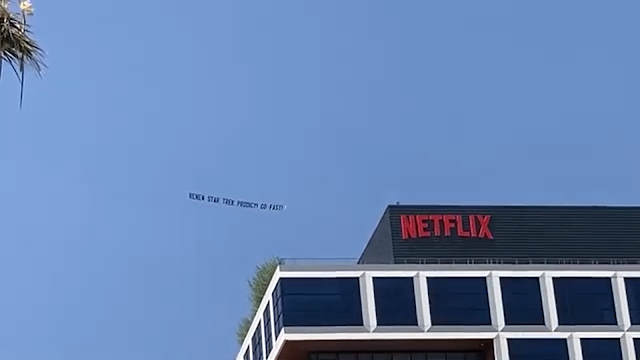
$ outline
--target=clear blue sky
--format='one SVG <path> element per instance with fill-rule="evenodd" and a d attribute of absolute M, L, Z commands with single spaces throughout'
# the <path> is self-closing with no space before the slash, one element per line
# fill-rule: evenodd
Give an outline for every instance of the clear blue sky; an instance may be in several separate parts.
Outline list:
<path fill-rule="evenodd" d="M 48 53 L 49 70 L 43 80 L 28 78 L 24 111 L 18 111 L 18 84 L 7 76 L 0 83 L 0 330 L 0 358 L 15 360 L 226 360 L 236 355 L 235 325 L 248 308 L 246 280 L 258 262 L 274 254 L 289 257 L 357 257 L 388 203 L 525 204 L 640 204 L 639 124 L 640 106 L 640 3 L 636 1 L 364 1 L 188 1 L 126 2 L 36 1 L 35 32 Z M 288 203 L 286 213 L 269 213 L 196 203 L 187 199 L 190 191 Z"/>

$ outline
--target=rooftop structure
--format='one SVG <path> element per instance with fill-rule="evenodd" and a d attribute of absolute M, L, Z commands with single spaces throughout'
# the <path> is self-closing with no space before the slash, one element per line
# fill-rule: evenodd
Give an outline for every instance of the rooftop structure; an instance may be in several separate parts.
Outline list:
<path fill-rule="evenodd" d="M 442 263 L 448 259 L 481 261 L 496 263 L 559 263 L 570 261 L 577 263 L 638 263 L 640 253 L 640 207 L 568 206 L 424 206 L 392 205 L 387 208 L 360 258 L 360 263 Z"/>

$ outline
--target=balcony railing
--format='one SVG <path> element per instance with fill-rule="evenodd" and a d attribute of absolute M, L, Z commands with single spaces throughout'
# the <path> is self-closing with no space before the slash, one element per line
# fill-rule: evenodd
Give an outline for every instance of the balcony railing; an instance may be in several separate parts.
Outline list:
<path fill-rule="evenodd" d="M 636 265 L 640 264 L 640 259 L 618 259 L 596 258 L 590 259 L 584 258 L 500 258 L 409 258 L 405 259 L 398 259 L 385 264 L 404 264 L 437 265 L 489 265 L 493 264 L 498 265 Z M 358 258 L 285 258 L 284 263 L 290 265 L 360 265 L 374 264 L 378 265 L 386 263 L 380 262 L 368 262 L 364 261 L 358 262 Z"/>

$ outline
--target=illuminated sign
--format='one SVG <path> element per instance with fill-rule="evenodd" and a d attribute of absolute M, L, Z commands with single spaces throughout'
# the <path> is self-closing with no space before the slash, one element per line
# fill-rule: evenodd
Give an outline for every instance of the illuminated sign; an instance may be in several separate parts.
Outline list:
<path fill-rule="evenodd" d="M 490 227 L 491 215 L 478 215 L 476 214 L 470 215 L 433 214 L 431 215 L 400 215 L 402 238 L 405 240 L 415 238 L 448 237 L 457 235 L 460 238 L 470 238 L 493 239 L 493 235 Z"/>

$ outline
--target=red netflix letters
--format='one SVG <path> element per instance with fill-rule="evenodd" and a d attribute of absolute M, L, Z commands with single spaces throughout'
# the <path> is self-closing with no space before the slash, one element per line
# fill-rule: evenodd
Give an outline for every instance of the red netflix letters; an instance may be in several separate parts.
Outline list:
<path fill-rule="evenodd" d="M 491 215 L 456 215 L 447 214 L 443 215 L 400 215 L 402 235 L 402 239 L 437 237 L 449 237 L 454 234 L 461 238 L 480 238 L 493 239 L 493 235 L 490 228 Z"/>

